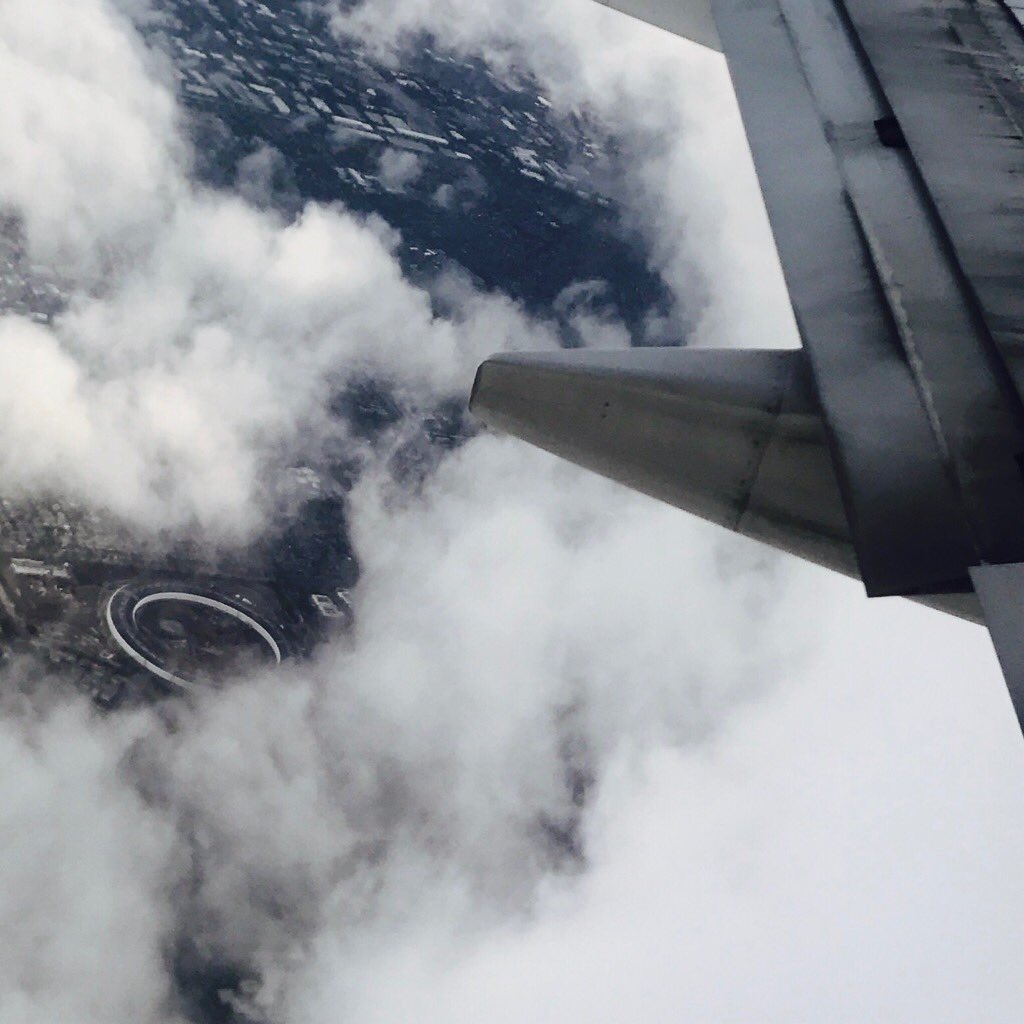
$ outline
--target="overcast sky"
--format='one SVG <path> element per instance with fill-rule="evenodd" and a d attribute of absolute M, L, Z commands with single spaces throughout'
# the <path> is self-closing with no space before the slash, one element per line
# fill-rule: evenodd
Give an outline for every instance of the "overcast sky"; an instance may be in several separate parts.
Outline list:
<path fill-rule="evenodd" d="M 1024 994 L 1024 749 L 984 630 L 893 599 L 868 603 L 855 585 L 723 533 L 511 441 L 484 434 L 447 459 L 417 494 L 404 493 L 372 463 L 353 497 L 352 528 L 363 565 L 356 633 L 304 667 L 242 681 L 190 708 L 98 718 L 20 665 L 6 671 L 0 710 L 0 1022 L 18 1024 L 215 1021 L 188 993 L 220 986 L 237 1019 L 286 1024 L 601 1022 L 1017 1021 Z M 0 205 L 21 215 L 35 261 L 55 268 L 75 295 L 53 328 L 0 316 L 0 469 L 6 493 L 57 492 L 112 507 L 142 530 L 189 528 L 214 538 L 253 534 L 266 517 L 262 481 L 331 428 L 319 414 L 329 380 L 369 371 L 394 381 L 411 407 L 466 392 L 476 363 L 492 349 L 553 347 L 552 327 L 502 295 L 462 287 L 447 318 L 433 316 L 428 294 L 402 277 L 389 225 L 313 204 L 287 222 L 243 195 L 213 194 L 193 181 L 189 144 L 163 68 L 131 26 L 145 5 L 101 0 L 2 0 L 0 21 Z M 636 149 L 621 198 L 676 300 L 675 316 L 705 345 L 791 345 L 792 325 L 721 59 L 583 2 L 370 1 L 336 25 L 382 53 L 407 44 L 422 27 L 495 63 L 525 60 L 565 106 L 587 104 Z M 385 167 L 396 189 L 414 167 Z"/>

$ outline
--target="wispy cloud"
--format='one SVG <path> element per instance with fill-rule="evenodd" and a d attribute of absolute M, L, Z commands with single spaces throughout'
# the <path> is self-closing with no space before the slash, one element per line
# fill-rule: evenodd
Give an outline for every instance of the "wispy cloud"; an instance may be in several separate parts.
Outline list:
<path fill-rule="evenodd" d="M 670 324 L 656 326 L 671 339 L 688 338 L 693 344 L 742 347 L 794 347 L 798 342 L 779 266 L 723 57 L 583 0 L 495 2 L 491 0 L 446 0 L 442 2 L 361 0 L 354 5 L 322 0 L 336 31 L 384 55 L 399 53 L 429 32 L 450 49 L 484 57 L 500 73 L 514 79 L 525 70 L 536 76 L 557 108 L 565 112 L 586 108 L 612 125 L 623 142 L 624 164 L 616 195 L 628 219 L 647 238 L 651 268 L 660 273 L 677 301 Z"/>

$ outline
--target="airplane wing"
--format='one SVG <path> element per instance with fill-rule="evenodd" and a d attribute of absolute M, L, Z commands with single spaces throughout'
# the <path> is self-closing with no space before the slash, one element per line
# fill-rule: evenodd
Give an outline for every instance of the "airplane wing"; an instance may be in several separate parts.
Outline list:
<path fill-rule="evenodd" d="M 480 368 L 472 408 L 486 421 L 720 523 L 862 578 L 869 596 L 904 595 L 988 622 L 1015 701 L 1024 686 L 1024 360 L 1024 4 L 1002 0 L 609 0 L 608 5 L 723 51 L 728 62 L 804 347 L 783 370 L 763 353 L 720 353 L 717 360 L 687 349 L 659 357 L 635 349 L 609 361 L 585 352 L 494 359 Z"/>

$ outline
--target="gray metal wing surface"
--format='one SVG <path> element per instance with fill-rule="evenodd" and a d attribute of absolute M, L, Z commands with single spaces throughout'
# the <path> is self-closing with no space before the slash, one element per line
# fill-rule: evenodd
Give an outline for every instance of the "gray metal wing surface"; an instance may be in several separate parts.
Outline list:
<path fill-rule="evenodd" d="M 1020 4 L 991 0 L 616 0 L 609 5 L 721 50 L 728 62 L 803 344 L 800 360 L 817 427 L 817 458 L 789 465 L 790 483 L 818 508 L 798 510 L 773 498 L 779 516 L 761 538 L 821 562 L 821 548 L 808 540 L 807 523 L 841 540 L 869 595 L 911 596 L 974 617 L 983 609 L 1013 692 L 1024 692 L 1024 660 L 1014 616 L 998 612 L 1015 586 L 1024 610 L 1024 568 L 1024 535 L 1024 29 Z M 694 422 L 704 416 L 719 422 L 722 396 L 692 399 L 700 373 L 734 374 L 733 400 L 770 368 L 765 360 L 699 367 L 699 359 L 652 376 L 649 355 L 636 350 L 597 370 L 590 354 L 485 363 L 475 390 L 474 409 L 485 419 L 593 468 L 744 532 L 751 532 L 749 510 L 733 522 L 679 497 L 722 483 L 707 463 L 757 435 L 750 419 L 735 418 L 732 446 Z M 657 471 L 667 480 L 677 474 L 676 488 L 652 484 L 650 466 L 638 467 L 637 429 L 648 442 L 685 430 L 709 447 L 702 461 L 689 441 Z M 651 415 L 672 375 L 687 375 L 691 407 L 677 423 Z M 541 381 L 550 381 L 556 363 L 568 401 L 554 409 Z M 602 387 L 609 405 L 605 419 L 587 418 Z M 714 33 L 699 28 L 709 14 Z M 786 433 L 781 411 L 773 423 Z"/>

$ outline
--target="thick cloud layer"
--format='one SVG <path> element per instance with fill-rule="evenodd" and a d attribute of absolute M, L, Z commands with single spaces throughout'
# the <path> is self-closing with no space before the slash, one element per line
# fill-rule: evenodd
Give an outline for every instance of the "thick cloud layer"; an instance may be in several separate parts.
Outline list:
<path fill-rule="evenodd" d="M 61 1005 L 77 1020 L 215 1018 L 186 997 L 211 982 L 248 1020 L 385 1022 L 411 1014 L 433 1022 L 533 1018 L 764 1020 L 967 1019 L 981 1006 L 987 1019 L 1014 1020 L 1019 1000 L 1021 797 L 1019 738 L 983 632 L 903 603 L 869 607 L 851 586 L 813 569 L 784 573 L 754 545 L 722 546 L 717 533 L 509 443 L 482 438 L 443 467 L 422 495 L 398 503 L 387 485 L 364 484 L 355 516 L 367 562 L 356 637 L 301 673 L 249 680 L 161 723 L 149 717 L 89 722 L 76 710 L 6 710 L 7 820 L 21 838 L 0 860 L 19 885 L 5 891 L 5 960 L 24 1020 L 44 1021 Z M 95 955 L 63 968 L 77 943 L 108 949 L 99 995 Z"/>
<path fill-rule="evenodd" d="M 176 133 L 177 110 L 171 94 L 155 77 L 129 24 L 119 18 L 108 4 L 58 2 L 43 4 L 7 3 L 0 14 L 0 82 L 5 100 L 0 111 L 0 202 L 19 211 L 35 256 L 95 282 L 139 250 L 151 247 L 153 229 L 180 197 L 187 154 Z"/>
<path fill-rule="evenodd" d="M 19 664 L 4 668 L 0 725 L 0 950 L 0 1019 L 18 1024 L 256 1020 L 276 1023 L 509 1020 L 1016 1020 L 1020 1003 L 1022 805 L 1020 740 L 983 631 L 897 601 L 867 605 L 853 585 L 788 561 L 505 440 L 481 435 L 448 459 L 412 494 L 372 467 L 353 496 L 352 523 L 364 567 L 356 632 L 299 669 L 240 681 L 196 704 L 101 719 Z M 128 22 L 103 0 L 47 0 L 41 37 L 38 4 L 11 0 L 1 6 L 0 204 L 21 214 L 32 253 L 68 280 L 76 298 L 52 329 L 9 316 L 0 323 L 0 458 L 6 486 L 83 494 L 147 527 L 198 522 L 209 535 L 257 529 L 266 467 L 323 440 L 317 409 L 332 381 L 368 369 L 425 402 L 462 389 L 487 349 L 555 343 L 509 301 L 450 280 L 446 319 L 399 272 L 387 226 L 315 205 L 288 223 L 262 209 L 259 165 L 244 170 L 243 198 L 208 193 L 192 183 L 173 101 Z M 685 300 L 704 294 L 699 339 L 767 345 L 785 334 L 748 166 L 730 173 L 741 137 L 718 61 L 641 29 L 611 33 L 609 15 L 567 2 L 536 12 L 537 36 L 528 37 L 491 6 L 457 24 L 391 13 L 392 24 L 441 27 L 466 48 L 487 42 L 491 59 L 532 37 L 540 73 L 555 75 L 541 36 L 557 29 L 564 97 L 581 97 L 638 134 L 635 217 L 648 217 L 653 259 Z M 622 35 L 606 65 L 592 44 Z M 670 125 L 671 145 L 652 143 Z"/>
<path fill-rule="evenodd" d="M 187 146 L 176 129 L 176 108 L 129 22 L 100 1 L 46 5 L 50 32 L 41 37 L 29 3 L 6 3 L 0 17 L 6 101 L 0 119 L 0 205 L 19 214 L 31 259 L 55 270 L 73 298 L 52 329 L 10 316 L 0 321 L 3 367 L 0 408 L 0 467 L 7 490 L 53 490 L 105 506 L 143 527 L 199 526 L 208 535 L 243 535 L 258 527 L 267 511 L 261 498 L 269 471 L 308 453 L 327 428 L 317 419 L 332 388 L 354 375 L 381 375 L 414 400 L 463 392 L 478 362 L 492 349 L 554 346 L 549 330 L 528 320 L 504 296 L 449 290 L 450 317 L 435 318 L 429 294 L 405 281 L 393 252 L 395 237 L 385 224 L 313 203 L 292 223 L 240 198 L 207 191 L 189 179 Z"/>

